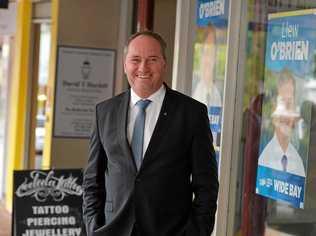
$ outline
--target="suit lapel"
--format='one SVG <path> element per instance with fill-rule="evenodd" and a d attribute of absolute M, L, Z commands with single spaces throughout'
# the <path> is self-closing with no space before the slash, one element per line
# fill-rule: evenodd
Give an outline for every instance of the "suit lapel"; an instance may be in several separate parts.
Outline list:
<path fill-rule="evenodd" d="M 149 144 L 145 153 L 143 161 L 141 167 L 142 169 L 153 157 L 153 153 L 160 148 L 159 145 L 165 134 L 168 129 L 169 124 L 171 123 L 170 120 L 172 116 L 172 112 L 176 109 L 174 109 L 174 105 L 172 97 L 172 90 L 165 85 L 166 89 L 166 92 L 158 119 L 151 138 Z"/>
<path fill-rule="evenodd" d="M 119 133 L 119 141 L 121 145 L 124 156 L 126 156 L 129 164 L 133 166 L 132 167 L 135 171 L 136 172 L 137 170 L 132 153 L 127 137 L 127 125 L 128 115 L 130 96 L 130 90 L 128 90 L 128 91 L 124 93 L 117 110 L 117 129 Z"/>

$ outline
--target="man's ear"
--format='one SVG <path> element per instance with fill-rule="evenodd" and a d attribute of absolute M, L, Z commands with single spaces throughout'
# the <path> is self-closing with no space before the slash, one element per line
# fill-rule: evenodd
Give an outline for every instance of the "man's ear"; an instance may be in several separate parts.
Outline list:
<path fill-rule="evenodd" d="M 167 64 L 166 60 L 164 60 L 164 64 L 163 66 L 165 73 L 167 70 Z"/>
<path fill-rule="evenodd" d="M 123 60 L 123 65 L 125 75 L 126 73 L 126 68 L 125 57 Z"/>

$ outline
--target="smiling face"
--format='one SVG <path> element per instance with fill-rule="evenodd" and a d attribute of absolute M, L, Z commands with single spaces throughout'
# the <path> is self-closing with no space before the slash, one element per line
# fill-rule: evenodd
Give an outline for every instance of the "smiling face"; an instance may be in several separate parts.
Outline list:
<path fill-rule="evenodd" d="M 203 43 L 201 55 L 201 76 L 208 86 L 212 86 L 213 81 L 215 64 L 216 60 L 216 37 L 215 30 L 212 26 L 212 28 L 209 28 L 207 35 L 204 42 Z"/>
<path fill-rule="evenodd" d="M 286 152 L 292 134 L 295 127 L 295 125 L 298 120 L 298 116 L 294 116 L 295 108 L 295 87 L 294 80 L 290 79 L 283 79 L 278 86 L 278 96 L 277 103 L 275 111 L 279 115 L 275 115 L 272 120 L 275 130 L 276 135 L 281 146 L 284 152 Z"/>
<path fill-rule="evenodd" d="M 146 98 L 157 91 L 162 85 L 164 80 L 164 75 L 166 71 L 166 62 L 162 54 L 162 50 L 160 45 L 158 41 L 152 37 L 143 35 L 140 35 L 131 41 L 128 47 L 124 62 L 124 71 L 127 76 L 129 84 L 136 94 L 142 98 Z"/>

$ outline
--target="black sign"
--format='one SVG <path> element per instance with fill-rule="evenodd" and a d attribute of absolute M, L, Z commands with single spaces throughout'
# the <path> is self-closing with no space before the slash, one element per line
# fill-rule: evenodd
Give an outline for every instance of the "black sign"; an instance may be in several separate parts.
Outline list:
<path fill-rule="evenodd" d="M 0 8 L 8 8 L 8 6 L 9 0 L 0 0 Z"/>
<path fill-rule="evenodd" d="M 13 211 L 13 220 L 12 235 L 17 236 L 76 236 L 83 235 L 82 207 L 82 171 L 79 169 L 70 169 L 68 170 L 36 170 L 14 171 L 14 188 Z"/>

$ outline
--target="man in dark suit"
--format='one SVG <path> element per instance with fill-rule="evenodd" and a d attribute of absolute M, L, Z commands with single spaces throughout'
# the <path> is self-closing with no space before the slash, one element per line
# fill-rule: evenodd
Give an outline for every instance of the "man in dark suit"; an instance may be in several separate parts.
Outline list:
<path fill-rule="evenodd" d="M 128 40 L 125 52 L 124 67 L 131 89 L 119 95 L 100 103 L 96 107 L 96 118 L 95 125 L 91 138 L 88 164 L 84 173 L 84 182 L 83 213 L 88 235 L 121 236 L 209 236 L 214 226 L 218 190 L 217 167 L 207 113 L 207 108 L 202 104 L 191 98 L 169 88 L 163 82 L 166 69 L 165 42 L 158 34 L 148 31 L 135 34 Z"/>

